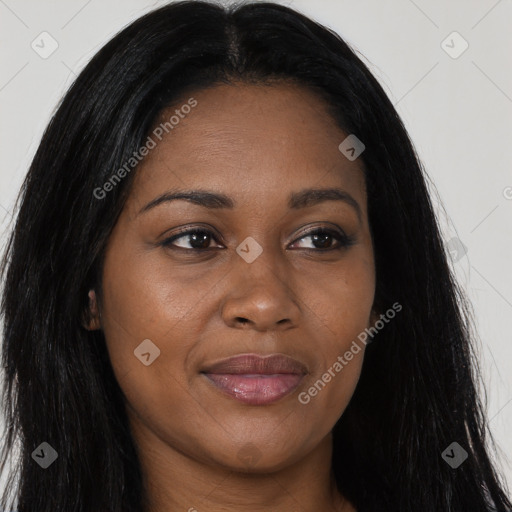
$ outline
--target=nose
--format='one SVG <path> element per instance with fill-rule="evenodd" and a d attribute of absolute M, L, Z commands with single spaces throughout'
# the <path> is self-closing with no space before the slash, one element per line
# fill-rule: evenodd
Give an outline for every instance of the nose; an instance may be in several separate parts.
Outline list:
<path fill-rule="evenodd" d="M 287 330 L 298 325 L 301 312 L 298 298 L 292 288 L 293 284 L 283 266 L 279 265 L 274 257 L 264 251 L 254 262 L 248 263 L 240 258 L 236 263 L 229 276 L 229 292 L 222 305 L 222 317 L 226 325 L 235 328 L 250 329 L 260 331 Z"/>

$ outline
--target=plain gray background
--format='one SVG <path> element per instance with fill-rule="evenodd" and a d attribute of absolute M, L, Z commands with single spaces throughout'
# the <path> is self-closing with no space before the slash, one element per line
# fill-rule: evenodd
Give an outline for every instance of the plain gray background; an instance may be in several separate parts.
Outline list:
<path fill-rule="evenodd" d="M 512 0 L 463 0 L 447 2 L 440 0 L 296 0 L 282 3 L 298 9 L 335 30 L 357 50 L 390 96 L 406 126 L 447 213 L 439 210 L 446 243 L 453 253 L 453 266 L 474 307 L 477 329 L 481 339 L 479 351 L 488 394 L 488 413 L 492 430 L 501 450 L 500 464 L 512 488 L 512 337 L 510 333 L 512 314 L 512 244 L 511 240 L 512 196 L 512 31 Z M 144 13 L 165 3 L 140 0 L 0 0 L 0 145 L 0 243 L 3 247 L 14 200 L 46 125 L 60 98 L 89 59 L 121 28 Z M 52 49 L 52 45 L 59 45 L 51 55 L 39 55 Z M 424 457 L 440 457 L 439 453 L 425 453 Z M 38 45 L 38 53 L 31 47 Z"/>

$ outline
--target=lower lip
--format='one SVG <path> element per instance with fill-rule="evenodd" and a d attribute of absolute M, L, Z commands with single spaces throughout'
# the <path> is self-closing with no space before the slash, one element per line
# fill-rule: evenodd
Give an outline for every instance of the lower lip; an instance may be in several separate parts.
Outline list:
<path fill-rule="evenodd" d="M 287 395 L 296 389 L 304 375 L 292 374 L 276 374 L 268 375 L 256 374 L 252 375 L 224 374 L 210 374 L 206 373 L 205 376 L 219 389 L 228 395 L 242 402 L 253 405 L 262 405 L 271 403 L 276 401 Z"/>

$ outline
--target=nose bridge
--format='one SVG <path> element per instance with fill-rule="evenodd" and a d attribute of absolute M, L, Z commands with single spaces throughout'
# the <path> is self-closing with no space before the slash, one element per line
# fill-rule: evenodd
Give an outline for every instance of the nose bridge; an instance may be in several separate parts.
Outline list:
<path fill-rule="evenodd" d="M 278 218 L 278 213 L 274 213 L 269 205 L 264 202 L 263 197 L 259 200 L 241 219 L 240 231 L 237 232 L 238 244 L 236 251 L 235 266 L 243 271 L 250 272 L 254 275 L 261 273 L 263 278 L 268 272 L 275 272 L 279 268 L 284 271 L 284 263 L 278 226 L 275 219 Z"/>
<path fill-rule="evenodd" d="M 247 236 L 236 248 L 237 257 L 234 263 L 235 267 L 234 271 L 240 271 L 243 277 L 246 277 L 252 287 L 259 285 L 269 286 L 269 285 L 288 288 L 285 284 L 285 277 L 288 271 L 286 265 L 285 256 L 282 252 L 281 245 L 281 241 L 276 239 L 276 234 L 274 229 L 268 229 L 264 235 Z M 276 279 L 279 283 L 274 283 Z"/>

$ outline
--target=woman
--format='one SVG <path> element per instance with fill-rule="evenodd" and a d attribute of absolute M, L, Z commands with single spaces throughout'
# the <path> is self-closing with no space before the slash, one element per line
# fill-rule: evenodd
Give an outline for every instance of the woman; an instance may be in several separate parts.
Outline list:
<path fill-rule="evenodd" d="M 419 160 L 396 111 L 368 69 L 340 37 L 289 8 L 265 2 L 224 9 L 204 2 L 179 2 L 160 8 L 134 22 L 100 50 L 76 80 L 48 126 L 21 191 L 18 219 L 5 255 L 3 297 L 6 437 L 4 461 L 20 435 L 19 486 L 11 482 L 18 512 L 223 510 L 448 511 L 510 510 L 511 505 L 486 449 L 487 423 L 478 399 L 467 309 L 449 268 Z"/>

